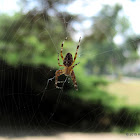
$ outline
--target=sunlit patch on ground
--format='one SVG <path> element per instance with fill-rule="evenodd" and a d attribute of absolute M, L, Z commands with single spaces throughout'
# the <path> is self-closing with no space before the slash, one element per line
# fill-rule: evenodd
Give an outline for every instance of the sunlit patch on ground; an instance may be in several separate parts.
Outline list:
<path fill-rule="evenodd" d="M 139 136 L 128 136 L 125 134 L 119 134 L 103 133 L 94 134 L 92 133 L 73 133 L 69 132 L 67 133 L 61 133 L 57 135 L 49 136 L 35 136 L 37 137 L 33 136 L 19 137 L 11 137 L 13 138 L 5 137 L 0 137 L 0 140 L 129 140 L 127 139 L 135 140 L 139 140 Z"/>
<path fill-rule="evenodd" d="M 124 99 L 125 99 L 126 103 L 130 105 L 139 105 L 140 103 L 140 80 L 128 78 L 123 78 L 122 80 L 110 83 L 106 88 L 106 90 L 113 94 L 118 96 Z"/>

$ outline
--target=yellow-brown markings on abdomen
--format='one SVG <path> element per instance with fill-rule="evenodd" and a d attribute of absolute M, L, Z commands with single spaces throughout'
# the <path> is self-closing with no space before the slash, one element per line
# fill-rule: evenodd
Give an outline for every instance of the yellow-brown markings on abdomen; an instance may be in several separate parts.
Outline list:
<path fill-rule="evenodd" d="M 70 67 L 66 67 L 65 70 L 65 74 L 66 76 L 70 75 L 71 68 Z"/>

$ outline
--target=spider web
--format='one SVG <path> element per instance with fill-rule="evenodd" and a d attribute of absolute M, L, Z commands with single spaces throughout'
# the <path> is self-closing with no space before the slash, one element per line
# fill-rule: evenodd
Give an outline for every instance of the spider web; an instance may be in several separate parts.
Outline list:
<path fill-rule="evenodd" d="M 10 134 L 15 136 L 15 134 L 18 135 L 18 130 L 27 133 L 27 128 L 29 129 L 31 128 L 31 124 L 34 119 L 37 121 L 37 124 L 40 130 L 39 131 L 39 135 L 43 134 L 47 132 L 46 128 L 40 126 L 40 122 L 44 122 L 46 127 L 55 115 L 56 112 L 59 107 L 60 102 L 64 102 L 61 98 L 64 91 L 63 90 L 67 81 L 69 82 L 68 84 L 72 87 L 74 88 L 72 84 L 68 81 L 68 77 L 65 77 L 65 78 L 62 84 L 62 89 L 58 91 L 58 95 L 55 102 L 55 105 L 52 111 L 50 111 L 50 116 L 46 120 L 45 116 L 41 116 L 40 121 L 37 117 L 37 114 L 40 109 L 41 105 L 45 100 L 47 97 L 47 92 L 55 90 L 54 86 L 50 89 L 49 87 L 52 82 L 55 83 L 55 76 L 48 79 L 46 79 L 47 75 L 49 75 L 49 73 L 53 71 L 53 67 L 48 73 L 44 72 L 43 73 L 40 69 L 36 68 L 37 71 L 40 71 L 46 81 L 46 85 L 44 86 L 43 90 L 38 93 L 38 98 L 39 98 L 35 110 L 32 106 L 33 99 L 30 100 L 30 104 L 26 104 L 26 101 L 19 98 L 21 97 L 17 96 L 19 102 L 18 103 L 16 98 L 15 100 L 15 93 L 12 93 L 12 88 L 10 93 L 4 96 L 4 92 L 3 92 L 1 101 L 1 105 L 4 107 L 4 111 L 8 114 L 7 105 L 7 99 L 5 99 L 5 96 L 10 96 L 14 102 L 16 107 L 18 111 L 16 115 L 21 117 L 19 123 L 20 124 L 25 123 L 24 118 L 22 118 L 20 114 L 23 109 L 26 113 L 26 110 L 33 108 L 33 110 L 29 110 L 34 113 L 31 115 L 26 128 L 24 128 L 24 125 L 20 125 L 19 129 L 16 124 L 16 120 L 14 115 L 13 113 L 13 117 L 12 121 L 7 115 L 5 119 L 7 121 L 9 125 L 12 129 L 12 125 L 14 124 L 14 130 L 17 132 L 13 134 L 13 132 Z M 80 116 L 80 119 L 79 119 L 71 125 L 69 126 L 64 126 L 69 128 L 73 128 L 86 117 L 90 117 L 91 119 L 91 125 L 89 128 L 82 130 L 86 132 L 87 132 L 93 128 L 94 127 L 95 131 L 97 126 L 98 128 L 99 123 L 96 123 L 97 119 L 92 119 L 92 117 L 91 113 L 95 111 L 101 107 L 97 107 L 93 109 L 93 108 L 88 111 L 85 112 L 84 115 Z M 78 54 L 79 52 L 79 58 L 84 59 L 84 57 L 89 56 L 95 56 L 93 52 L 88 52 L 88 49 L 80 49 L 83 47 L 81 42 L 81 44 Z M 103 55 L 105 54 L 114 55 L 115 61 L 119 59 L 123 59 L 122 54 L 116 53 L 118 54 L 116 54 L 114 49 L 109 49 L 111 50 L 101 52 L 101 53 L 95 55 Z M 48 34 L 53 44 L 53 48 L 55 49 L 57 55 L 61 48 L 54 40 L 51 33 L 51 30 L 46 27 L 45 30 Z M 64 12 L 62 12 L 63 20 L 63 22 L 65 26 L 65 37 L 69 37 L 68 35 L 71 29 L 66 27 L 67 23 L 71 21 L 66 21 Z M 6 66 L 2 65 L 0 71 L 3 71 L 3 75 L 5 75 L 5 74 L 9 68 L 7 70 Z M 73 46 L 71 46 L 70 45 L 71 49 L 76 50 L 76 49 L 78 42 Z M 23 88 L 22 81 L 21 82 L 18 86 L 18 90 L 20 91 L 20 88 Z M 8 83 L 2 81 L 3 79 L 1 78 L 1 87 Z M 48 128 L 53 131 L 57 131 L 57 128 L 53 127 Z M 105 113 L 103 111 L 96 115 L 98 116 L 95 117 L 101 116 Z M 19 108 L 18 106 L 23 103 L 25 108 Z M 64 124 L 60 122 L 55 122 L 56 124 L 60 124 L 60 126 L 63 126 Z M 13 36 L 13 38 L 12 42 L 16 42 L 16 40 L 19 37 L 15 38 Z M 6 128 L 2 127 L 3 131 L 1 132 L 4 134 L 6 130 Z M 58 35 L 59 41 L 60 39 L 62 43 L 65 38 L 60 38 Z M 8 32 L 4 35 L 4 39 L 8 37 Z M 32 135 L 35 131 L 36 132 L 34 128 L 30 133 Z M 11 77 L 10 73 L 8 78 L 10 82 Z M 30 95 L 28 94 L 23 93 L 25 97 Z M 102 28 L 101 30 L 105 35 L 106 33 Z M 20 78 L 23 79 L 23 75 L 19 75 Z M 118 119 L 121 119 L 125 113 L 125 111 L 120 118 Z M 22 67 L 21 69 L 21 74 L 24 69 Z M 66 1 L 66 0 L 62 1 L 65 5 Z M 96 61 L 105 61 L 101 59 Z M 9 35 L 12 34 L 13 31 L 9 33 Z M 67 45 L 66 47 L 64 43 L 64 48 L 68 47 Z M 106 127 L 102 130 L 106 131 Z M 14 26 L 15 25 L 11 24 L 11 29 L 13 25 Z M 75 91 L 75 89 L 73 89 L 73 94 Z M 46 22 L 45 18 L 44 17 L 44 22 Z M 124 126 L 126 122 L 124 120 Z M 76 39 L 77 40 L 78 40 L 80 36 Z M 134 119 L 135 117 L 136 113 L 135 115 L 134 113 Z M 33 95 L 31 94 L 30 94 L 31 97 Z M 128 114 L 127 118 L 130 115 Z M 56 57 L 56 61 L 57 63 L 57 59 Z M 78 79 L 78 75 L 76 75 L 77 77 Z M 30 108 L 27 106 L 31 106 Z M 21 25 L 22 27 L 22 22 Z M 14 78 L 13 81 L 14 83 Z M 114 117 L 113 115 L 112 118 Z M 131 121 L 130 124 L 131 126 Z"/>

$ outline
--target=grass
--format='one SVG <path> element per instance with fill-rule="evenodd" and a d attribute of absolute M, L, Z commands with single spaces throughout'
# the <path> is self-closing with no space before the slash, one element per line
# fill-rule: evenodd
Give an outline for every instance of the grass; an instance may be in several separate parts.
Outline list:
<path fill-rule="evenodd" d="M 130 79 L 121 79 L 123 80 L 113 82 L 111 83 L 106 87 L 103 89 L 119 97 L 124 99 L 124 103 L 126 103 L 128 105 L 140 105 L 140 80 Z"/>

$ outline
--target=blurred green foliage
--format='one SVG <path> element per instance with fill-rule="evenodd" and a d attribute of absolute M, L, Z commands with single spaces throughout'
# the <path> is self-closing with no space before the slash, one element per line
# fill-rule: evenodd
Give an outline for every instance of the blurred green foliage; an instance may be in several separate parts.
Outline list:
<path fill-rule="evenodd" d="M 97 16 L 93 17 L 93 26 L 91 27 L 92 33 L 92 34 L 84 38 L 83 45 L 87 50 L 87 53 L 89 53 L 87 60 L 86 67 L 89 73 L 92 74 L 96 74 L 100 75 L 107 74 L 111 74 L 112 72 L 118 74 L 119 72 L 119 68 L 121 67 L 132 58 L 138 58 L 137 52 L 134 48 L 131 42 L 132 40 L 135 42 L 133 39 L 125 42 L 126 43 L 121 44 L 119 41 L 120 45 L 115 44 L 114 39 L 116 35 L 120 35 L 125 38 L 126 41 L 128 37 L 129 38 L 128 32 L 130 29 L 130 24 L 126 17 L 120 15 L 119 13 L 121 12 L 122 8 L 120 5 L 116 5 L 113 7 L 107 5 L 106 4 L 100 12 L 99 12 Z M 124 55 L 129 52 L 129 56 Z"/>
<path fill-rule="evenodd" d="M 12 17 L 2 15 L 0 20 L 1 20 L 0 28 L 3 30 L 1 30 L 0 41 L 1 39 L 0 45 L 1 53 L 1 57 L 5 59 L 8 63 L 13 64 L 19 64 L 23 63 L 28 64 L 34 64 L 36 65 L 41 64 L 54 63 L 51 60 L 54 56 L 56 52 L 55 48 L 53 43 L 54 41 L 59 43 L 57 38 L 55 37 L 59 35 L 61 35 L 62 29 L 62 25 L 60 26 L 59 22 L 53 20 L 50 25 L 49 22 L 46 29 L 46 25 L 47 21 L 44 18 L 44 14 L 38 14 L 34 15 L 31 13 L 26 14 L 28 15 L 24 15 L 18 14 Z M 50 34 L 47 30 L 48 27 L 51 31 L 51 34 L 56 34 L 50 38 Z M 56 23 L 56 26 L 52 25 Z M 57 27 L 57 30 L 54 28 L 55 27 Z"/>

